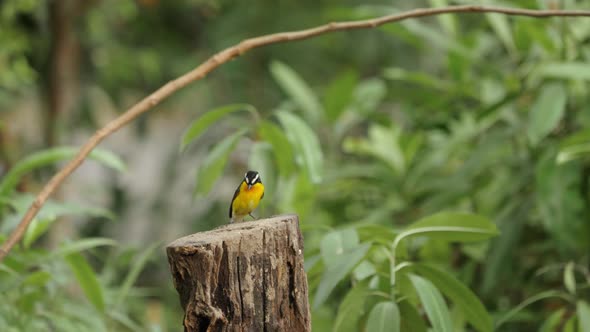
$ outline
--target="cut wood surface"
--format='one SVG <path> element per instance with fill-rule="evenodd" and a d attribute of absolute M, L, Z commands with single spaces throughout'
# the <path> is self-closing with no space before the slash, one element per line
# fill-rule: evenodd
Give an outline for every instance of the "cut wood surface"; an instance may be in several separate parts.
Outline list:
<path fill-rule="evenodd" d="M 303 265 L 303 241 L 299 228 L 298 216 L 294 215 L 284 215 L 267 219 L 226 225 L 210 231 L 193 234 L 176 240 L 167 246 L 168 259 L 175 287 L 179 293 L 181 305 L 185 312 L 183 324 L 186 331 L 311 331 L 307 281 Z"/>

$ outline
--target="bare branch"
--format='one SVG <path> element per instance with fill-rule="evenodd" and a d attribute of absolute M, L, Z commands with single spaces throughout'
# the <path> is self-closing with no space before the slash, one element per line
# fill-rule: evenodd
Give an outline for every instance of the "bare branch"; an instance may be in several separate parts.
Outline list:
<path fill-rule="evenodd" d="M 43 188 L 27 211 L 16 228 L 0 249 L 0 262 L 23 236 L 29 224 L 49 197 L 62 183 L 85 159 L 92 150 L 104 139 L 142 114 L 146 112 L 180 89 L 193 82 L 201 79 L 218 67 L 236 57 L 252 49 L 275 43 L 305 39 L 331 32 L 358 29 L 365 29 L 377 27 L 384 24 L 414 18 L 452 13 L 497 13 L 516 16 L 526 16 L 539 18 L 552 17 L 590 17 L 590 10 L 535 10 L 471 5 L 465 6 L 453 6 L 438 8 L 423 8 L 366 20 L 339 22 L 334 22 L 308 29 L 296 31 L 271 34 L 245 40 L 233 46 L 219 52 L 191 71 L 169 82 L 136 104 L 95 133 L 80 149 L 77 155 L 56 174 Z"/>

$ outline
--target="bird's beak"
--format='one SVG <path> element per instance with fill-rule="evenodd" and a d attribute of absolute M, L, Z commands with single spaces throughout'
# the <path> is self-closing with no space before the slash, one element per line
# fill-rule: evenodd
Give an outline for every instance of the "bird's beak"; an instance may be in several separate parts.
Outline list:
<path fill-rule="evenodd" d="M 253 185 L 248 185 L 248 190 L 250 190 L 252 186 Z"/>

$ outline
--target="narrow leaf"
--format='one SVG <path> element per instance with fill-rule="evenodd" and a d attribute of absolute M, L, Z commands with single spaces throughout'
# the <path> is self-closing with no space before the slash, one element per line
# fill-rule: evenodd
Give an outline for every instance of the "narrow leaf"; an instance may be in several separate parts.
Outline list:
<path fill-rule="evenodd" d="M 324 103 L 327 115 L 330 120 L 334 121 L 339 118 L 339 117 L 348 105 L 352 102 L 354 90 L 358 80 L 358 75 L 355 71 L 349 70 L 340 75 L 329 85 L 325 94 Z"/>
<path fill-rule="evenodd" d="M 356 86 L 353 97 L 352 108 L 356 113 L 366 116 L 370 113 L 375 112 L 387 94 L 387 87 L 384 81 L 378 78 L 373 78 L 364 80 Z"/>
<path fill-rule="evenodd" d="M 528 298 L 496 320 L 495 329 L 500 331 L 499 327 L 505 323 L 509 321 L 520 311 L 529 305 L 535 302 L 549 298 L 561 298 L 565 300 L 565 301 L 569 301 L 569 298 L 562 293 L 554 290 L 549 290 L 537 294 Z"/>
<path fill-rule="evenodd" d="M 128 295 L 133 285 L 134 284 L 150 258 L 152 257 L 154 250 L 160 246 L 160 243 L 155 243 L 143 250 L 141 252 L 133 261 L 133 263 L 122 285 L 117 294 L 115 301 L 115 307 L 121 305 Z"/>
<path fill-rule="evenodd" d="M 543 77 L 564 79 L 579 80 L 590 80 L 590 69 L 587 63 L 583 62 L 575 62 L 556 62 L 543 64 L 538 67 L 538 73 Z"/>
<path fill-rule="evenodd" d="M 127 313 L 122 312 L 118 310 L 112 310 L 107 313 L 110 318 L 119 323 L 130 331 L 134 331 L 138 332 L 141 331 L 145 331 L 145 327 L 137 323 L 130 317 L 129 317 Z M 155 332 L 161 330 L 152 325 L 152 327 L 149 331 Z"/>
<path fill-rule="evenodd" d="M 54 218 L 48 218 L 44 219 L 38 218 L 34 218 L 30 224 L 27 228 L 24 236 L 23 237 L 23 244 L 24 248 L 28 249 L 37 239 L 47 231 L 49 227 L 56 219 Z"/>
<path fill-rule="evenodd" d="M 294 146 L 312 182 L 319 183 L 322 178 L 323 156 L 318 138 L 309 126 L 302 120 L 294 114 L 284 111 L 279 111 L 277 116 L 282 126 L 285 130 L 288 138 L 292 146 Z"/>
<path fill-rule="evenodd" d="M 456 19 L 454 15 L 437 15 L 437 20 L 438 20 L 446 35 L 455 36 L 456 34 Z M 431 7 L 436 8 L 446 7 L 449 5 L 447 0 L 429 0 Z"/>
<path fill-rule="evenodd" d="M 427 332 L 427 327 L 421 315 L 415 307 L 407 300 L 403 300 L 398 304 L 400 312 L 401 320 L 401 324 L 400 329 L 404 332 Z"/>
<path fill-rule="evenodd" d="M 321 105 L 313 91 L 301 77 L 291 68 L 285 64 L 277 61 L 271 62 L 270 70 L 273 77 L 286 94 L 298 105 L 303 112 L 307 120 L 316 125 L 322 115 L 323 110 Z"/>
<path fill-rule="evenodd" d="M 579 324 L 579 331 L 582 332 L 586 332 L 590 331 L 590 306 L 587 302 L 583 300 L 579 300 L 577 303 L 577 313 Z"/>
<path fill-rule="evenodd" d="M 348 228 L 350 229 L 337 230 L 326 234 L 322 239 L 320 246 L 320 250 L 324 264 L 329 267 L 338 257 L 344 255 L 346 251 L 353 249 L 359 245 L 359 239 L 356 230 Z"/>
<path fill-rule="evenodd" d="M 579 144 L 571 145 L 561 148 L 558 153 L 556 159 L 556 163 L 561 164 L 566 163 L 573 160 L 582 158 L 590 156 L 590 142 L 586 142 L 588 143 L 583 143 Z"/>
<path fill-rule="evenodd" d="M 410 274 L 409 276 L 412 283 L 417 292 L 421 302 L 434 330 L 438 332 L 453 332 L 454 330 L 449 310 L 442 296 L 435 286 L 428 280 L 418 276 Z"/>
<path fill-rule="evenodd" d="M 181 140 L 180 148 L 180 152 L 184 151 L 189 144 L 199 138 L 205 130 L 228 114 L 240 111 L 247 111 L 256 115 L 257 111 L 254 106 L 247 104 L 230 104 L 206 112 L 200 117 L 193 121 L 185 131 Z"/>
<path fill-rule="evenodd" d="M 566 104 L 567 92 L 561 83 L 551 83 L 544 86 L 540 91 L 532 107 L 529 118 L 527 129 L 528 138 L 533 145 L 537 144 L 555 128 L 563 116 Z"/>
<path fill-rule="evenodd" d="M 105 306 L 102 286 L 100 284 L 96 275 L 84 257 L 79 253 L 72 253 L 65 257 L 65 258 L 81 288 L 88 299 L 97 310 L 104 313 Z"/>
<path fill-rule="evenodd" d="M 563 280 L 564 278 L 564 284 L 567 290 L 572 294 L 576 294 L 576 282 L 574 272 L 575 274 L 574 268 L 575 270 L 575 264 L 574 262 L 570 262 L 565 266 Z"/>
<path fill-rule="evenodd" d="M 385 302 L 381 302 L 374 306 L 369 315 L 366 326 L 366 331 L 385 332 L 400 332 L 400 320 L 401 322 L 400 313 L 398 307 L 395 302 L 391 301 L 387 301 Z"/>
<path fill-rule="evenodd" d="M 369 293 L 368 280 L 366 281 L 360 282 L 353 287 L 346 295 L 338 307 L 338 311 L 333 328 L 333 332 L 355 332 L 359 331 L 359 320 L 365 312 L 364 305 Z"/>
<path fill-rule="evenodd" d="M 465 315 L 465 319 L 475 327 L 478 331 L 487 332 L 491 332 L 493 328 L 493 323 L 491 317 L 486 310 L 483 304 L 471 290 L 453 276 L 432 266 L 425 264 L 416 263 L 412 265 L 414 271 L 427 279 L 431 282 L 455 304 Z"/>
<path fill-rule="evenodd" d="M 197 177 L 195 189 L 195 195 L 200 194 L 204 194 L 210 191 L 214 184 L 221 175 L 228 160 L 229 156 L 241 138 L 247 131 L 247 129 L 243 129 L 225 138 L 215 146 L 213 148 L 207 155 L 205 159 L 200 166 L 197 173 Z"/>
<path fill-rule="evenodd" d="M 339 282 L 350 273 L 355 266 L 364 258 L 371 244 L 363 244 L 349 251 L 331 263 L 332 267 L 325 270 L 319 284 L 314 298 L 313 307 L 317 309 L 326 299 Z"/>
<path fill-rule="evenodd" d="M 540 327 L 539 332 L 554 332 L 558 330 L 558 327 L 561 323 L 565 311 L 564 307 L 560 309 L 555 311 L 550 314 L 544 321 L 542 326 Z"/>
<path fill-rule="evenodd" d="M 32 273 L 26 277 L 23 281 L 23 285 L 32 285 L 38 287 L 44 287 L 52 278 L 52 274 L 46 271 L 41 270 Z"/>
<path fill-rule="evenodd" d="M 282 176 L 287 177 L 291 175 L 295 168 L 294 165 L 294 155 L 292 147 L 283 131 L 278 126 L 271 122 L 265 121 L 259 125 L 259 133 L 262 139 L 263 139 L 271 144 L 279 172 Z"/>
<path fill-rule="evenodd" d="M 29 247 L 41 236 L 46 232 L 56 219 L 62 216 L 74 216 L 97 217 L 109 219 L 114 219 L 114 214 L 106 209 L 71 203 L 64 203 L 48 200 L 41 209 L 36 217 L 31 223 L 27 229 L 23 238 L 25 247 Z M 27 210 L 34 200 L 34 196 L 30 194 L 12 194 L 9 199 L 0 199 L 0 204 L 7 204 L 13 208 L 15 212 L 7 215 L 2 224 L 2 229 L 7 230 L 13 229 L 18 223 L 21 217 Z"/>
<path fill-rule="evenodd" d="M 255 170 L 264 176 L 261 179 L 264 183 L 266 193 L 271 193 L 276 191 L 276 178 L 275 174 L 280 174 L 276 169 L 273 157 L 273 152 L 271 144 L 265 141 L 256 141 L 251 143 L 248 155 L 248 169 Z M 264 211 L 264 202 L 272 201 L 276 198 L 268 194 L 269 197 L 262 201 L 263 205 L 261 206 L 259 211 L 263 213 Z"/>
<path fill-rule="evenodd" d="M 90 249 L 102 246 L 115 246 L 118 244 L 115 240 L 107 238 L 88 238 L 62 244 L 57 250 L 52 251 L 51 256 L 65 256 L 69 255 L 73 253 L 78 253 Z"/>
<path fill-rule="evenodd" d="M 468 213 L 446 212 L 442 212 L 424 218 L 412 224 L 405 230 L 397 235 L 393 245 L 394 249 L 398 246 L 400 241 L 407 237 L 421 235 L 452 242 L 470 242 L 486 240 L 498 234 L 496 225 L 483 216 Z"/>
<path fill-rule="evenodd" d="M 36 169 L 48 166 L 64 160 L 72 159 L 78 153 L 78 149 L 73 147 L 57 147 L 34 153 L 17 163 L 5 174 L 0 182 L 0 196 L 6 196 L 11 193 L 20 180 L 23 175 Z M 125 164 L 120 158 L 111 152 L 101 149 L 96 148 L 90 153 L 89 158 L 99 162 L 104 165 L 112 168 L 118 171 L 125 171 Z"/>
<path fill-rule="evenodd" d="M 485 13 L 486 17 L 488 21 L 497 35 L 504 45 L 507 50 L 513 55 L 516 51 L 516 47 L 512 35 L 512 30 L 508 22 L 507 16 L 502 14 L 490 13 Z"/>

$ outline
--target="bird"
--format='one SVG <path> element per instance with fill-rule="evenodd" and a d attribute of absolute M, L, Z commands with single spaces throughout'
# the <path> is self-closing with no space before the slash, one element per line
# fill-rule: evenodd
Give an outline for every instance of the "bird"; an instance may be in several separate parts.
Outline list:
<path fill-rule="evenodd" d="M 251 213 L 256 209 L 264 195 L 264 186 L 261 181 L 260 174 L 256 171 L 249 170 L 245 174 L 244 178 L 236 190 L 233 196 L 229 209 L 229 213 L 230 223 L 237 222 L 242 222 L 245 216 L 249 215 L 254 218 Z"/>

